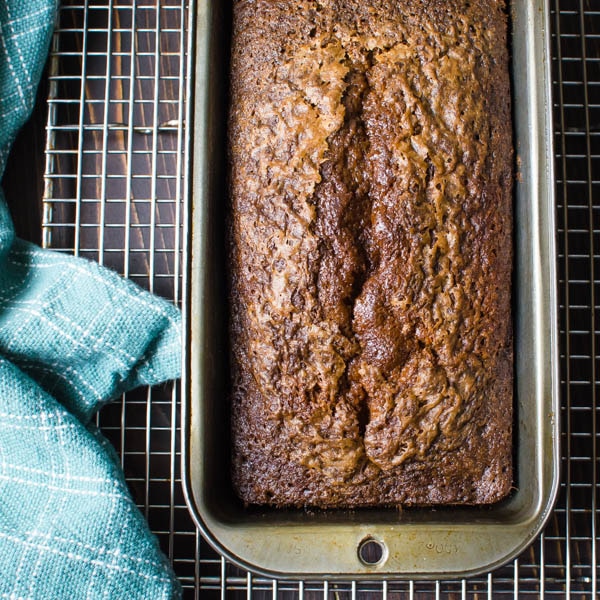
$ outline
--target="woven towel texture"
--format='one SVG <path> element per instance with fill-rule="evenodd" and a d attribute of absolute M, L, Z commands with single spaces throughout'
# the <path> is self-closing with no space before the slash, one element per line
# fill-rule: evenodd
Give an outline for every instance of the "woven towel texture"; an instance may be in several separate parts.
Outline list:
<path fill-rule="evenodd" d="M 0 193 L 0 599 L 168 599 L 180 597 L 181 590 L 170 567 L 130 495 L 114 452 L 90 421 L 101 405 L 140 384 L 152 385 L 180 375 L 180 314 L 176 308 L 94 263 L 41 249 L 16 238 L 4 197 Z M 0 0 L 0 175 L 4 168 L 14 135 L 30 113 L 47 52 L 56 10 L 55 0 Z"/>

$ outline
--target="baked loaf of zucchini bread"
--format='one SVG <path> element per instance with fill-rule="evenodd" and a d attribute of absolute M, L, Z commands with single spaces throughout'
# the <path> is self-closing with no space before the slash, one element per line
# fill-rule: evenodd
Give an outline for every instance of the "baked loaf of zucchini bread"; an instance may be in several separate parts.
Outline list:
<path fill-rule="evenodd" d="M 230 127 L 231 194 L 230 217 L 230 307 L 231 319 L 233 484 L 244 503 L 283 506 L 347 507 L 385 505 L 486 504 L 505 498 L 512 484 L 512 377 L 511 276 L 512 136 L 505 3 L 497 0 L 239 0 L 234 2 Z"/>

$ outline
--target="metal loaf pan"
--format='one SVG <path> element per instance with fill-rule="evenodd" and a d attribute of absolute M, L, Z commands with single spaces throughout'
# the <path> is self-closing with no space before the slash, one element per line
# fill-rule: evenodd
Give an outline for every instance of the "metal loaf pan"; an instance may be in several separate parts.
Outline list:
<path fill-rule="evenodd" d="M 188 503 L 196 521 L 213 548 L 240 566 L 269 576 L 307 578 L 389 577 L 432 578 L 466 577 L 491 570 L 519 554 L 538 535 L 551 510 L 558 488 L 559 462 L 557 312 L 555 257 L 549 37 L 549 10 L 544 0 L 516 0 L 511 4 L 513 94 L 517 164 L 515 214 L 514 328 L 515 334 L 515 439 L 516 489 L 508 500 L 488 508 L 327 511 L 247 509 L 235 497 L 229 479 L 228 353 L 225 274 L 227 267 L 223 243 L 226 197 L 226 123 L 231 2 L 200 0 L 196 11 L 192 208 L 188 232 L 185 390 L 183 408 L 183 468 Z M 357 552 L 362 541 L 372 538 L 382 543 L 383 555 L 378 564 L 365 564 Z"/>

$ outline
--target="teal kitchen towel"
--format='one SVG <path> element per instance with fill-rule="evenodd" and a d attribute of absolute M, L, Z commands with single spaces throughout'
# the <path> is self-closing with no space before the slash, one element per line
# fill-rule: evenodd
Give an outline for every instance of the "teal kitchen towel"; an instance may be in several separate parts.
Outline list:
<path fill-rule="evenodd" d="M 181 590 L 172 570 L 131 497 L 114 451 L 91 422 L 93 415 L 105 403 L 136 386 L 154 384 L 180 376 L 180 314 L 174 306 L 150 294 L 94 263 L 44 250 L 16 238 L 4 197 L 0 194 L 0 599 L 168 599 L 180 597 Z M 3 171 L 12 141 L 31 110 L 49 44 L 56 11 L 55 0 L 0 0 L 0 176 Z"/>

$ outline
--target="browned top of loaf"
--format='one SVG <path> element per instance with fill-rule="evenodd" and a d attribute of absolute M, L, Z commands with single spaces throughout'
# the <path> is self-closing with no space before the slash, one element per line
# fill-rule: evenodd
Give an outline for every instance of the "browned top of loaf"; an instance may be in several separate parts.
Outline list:
<path fill-rule="evenodd" d="M 347 506 L 379 504 L 492 503 L 507 494 L 511 484 L 512 363 L 510 306 L 512 145 L 504 2 L 444 0 L 320 0 L 314 1 L 238 0 L 235 5 L 230 142 L 232 166 L 231 285 L 233 380 L 233 479 L 245 502 L 284 505 Z"/>

